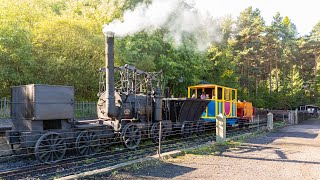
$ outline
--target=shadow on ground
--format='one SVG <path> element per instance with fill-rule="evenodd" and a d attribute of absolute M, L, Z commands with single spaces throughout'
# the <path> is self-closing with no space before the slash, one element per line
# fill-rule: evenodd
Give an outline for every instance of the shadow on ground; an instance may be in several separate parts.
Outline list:
<path fill-rule="evenodd" d="M 168 163 L 164 163 L 162 164 L 156 168 L 152 167 L 146 168 L 134 174 L 136 176 L 143 176 L 151 178 L 151 177 L 162 178 L 173 178 L 193 171 L 197 169 L 193 168 L 192 168 L 174 164 Z"/>

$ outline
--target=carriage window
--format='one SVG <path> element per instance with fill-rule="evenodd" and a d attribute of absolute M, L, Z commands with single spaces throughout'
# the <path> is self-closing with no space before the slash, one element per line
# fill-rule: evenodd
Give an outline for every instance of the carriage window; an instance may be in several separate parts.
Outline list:
<path fill-rule="evenodd" d="M 212 97 L 212 89 L 211 88 L 209 89 L 208 87 L 206 90 L 205 88 L 206 99 L 211 99 Z"/>
<path fill-rule="evenodd" d="M 215 89 L 214 87 L 212 90 L 212 94 L 211 99 L 215 99 L 216 98 Z"/>
<path fill-rule="evenodd" d="M 222 88 L 220 87 L 218 87 L 218 99 L 221 100 L 222 98 Z"/>
<path fill-rule="evenodd" d="M 234 90 L 230 90 L 230 100 L 234 100 Z"/>
<path fill-rule="evenodd" d="M 202 93 L 202 89 L 197 89 L 197 98 L 200 98 Z"/>
<path fill-rule="evenodd" d="M 188 98 L 196 98 L 197 97 L 196 90 L 197 89 L 190 89 L 190 97 Z"/>
<path fill-rule="evenodd" d="M 236 95 L 235 90 L 230 91 L 232 92 L 232 100 L 236 100 Z"/>
<path fill-rule="evenodd" d="M 230 96 L 230 90 L 229 89 L 225 89 L 224 93 L 225 91 L 225 100 L 229 101 L 231 99 Z"/>

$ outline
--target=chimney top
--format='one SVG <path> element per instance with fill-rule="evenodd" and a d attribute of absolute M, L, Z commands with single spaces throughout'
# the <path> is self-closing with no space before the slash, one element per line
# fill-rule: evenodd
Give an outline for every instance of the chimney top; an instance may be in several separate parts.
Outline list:
<path fill-rule="evenodd" d="M 115 33 L 111 31 L 107 31 L 106 33 L 105 31 L 105 36 L 108 37 L 114 37 L 114 35 Z"/>

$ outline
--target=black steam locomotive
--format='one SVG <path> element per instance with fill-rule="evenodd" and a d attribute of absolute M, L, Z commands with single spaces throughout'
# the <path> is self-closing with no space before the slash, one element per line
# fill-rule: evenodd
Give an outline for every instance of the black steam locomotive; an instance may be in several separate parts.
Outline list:
<path fill-rule="evenodd" d="M 106 67 L 101 69 L 100 83 L 98 96 L 97 111 L 98 119 L 78 121 L 74 119 L 74 87 L 68 86 L 28 85 L 12 87 L 11 100 L 11 116 L 13 123 L 13 127 L 11 131 L 7 131 L 6 136 L 14 154 L 24 153 L 29 155 L 34 154 L 38 161 L 45 163 L 54 163 L 62 160 L 68 149 L 76 149 L 79 154 L 83 156 L 89 156 L 97 153 L 100 148 L 112 141 L 121 142 L 129 149 L 134 149 L 138 147 L 143 137 L 151 138 L 155 142 L 159 142 L 159 134 L 162 134 L 161 139 L 171 134 L 173 130 L 177 130 L 185 137 L 190 136 L 193 132 L 202 133 L 204 130 L 204 123 L 200 119 L 202 113 L 206 107 L 209 101 L 198 99 L 176 98 L 164 98 L 160 90 L 161 72 L 145 72 L 129 65 L 114 68 L 114 34 L 110 32 L 106 34 Z M 119 77 L 119 82 L 115 84 L 115 76 Z"/>

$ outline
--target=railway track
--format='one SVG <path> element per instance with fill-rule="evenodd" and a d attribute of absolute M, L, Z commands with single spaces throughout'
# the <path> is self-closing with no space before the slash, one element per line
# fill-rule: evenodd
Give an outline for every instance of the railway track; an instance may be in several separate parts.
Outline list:
<path fill-rule="evenodd" d="M 157 144 L 153 143 L 143 142 L 138 149 L 134 150 L 123 149 L 116 147 L 109 151 L 99 153 L 89 158 L 87 157 L 75 157 L 71 156 L 64 160 L 58 163 L 54 164 L 37 164 L 29 166 L 13 168 L 0 171 L 0 178 L 5 179 L 23 179 L 27 178 L 52 179 L 56 177 L 61 177 L 75 174 L 80 173 L 84 171 L 92 170 L 102 168 L 114 165 L 132 160 L 141 158 L 157 154 L 157 151 L 159 147 Z M 211 131 L 199 136 L 194 135 L 190 137 L 186 138 L 182 138 L 179 134 L 174 135 L 170 137 L 161 143 L 161 153 L 167 152 L 179 149 L 184 149 L 201 145 L 208 142 L 215 140 L 215 131 Z M 237 135 L 255 131 L 257 128 L 248 128 L 244 129 L 236 129 L 230 130 L 226 133 L 231 137 Z"/>
<path fill-rule="evenodd" d="M 114 165 L 123 162 L 130 160 L 136 159 L 157 154 L 158 144 L 146 144 L 142 143 L 140 148 L 134 151 L 126 149 L 122 149 L 114 151 L 108 152 L 102 152 L 89 158 L 83 157 L 71 157 L 64 160 L 56 164 L 36 164 L 31 166 L 19 167 L 0 171 L 0 178 L 5 179 L 19 179 L 28 178 L 52 179 L 56 176 L 63 176 L 70 175 L 76 173 L 83 172 L 83 170 L 90 170 Z M 187 148 L 187 147 L 200 145 L 206 142 L 214 140 L 213 133 L 207 133 L 203 136 L 198 136 L 190 138 L 185 138 L 175 139 L 175 137 L 172 137 L 165 141 L 161 145 L 161 152 L 166 152 L 182 148 Z M 11 156 L 6 156 L 7 158 Z"/>

